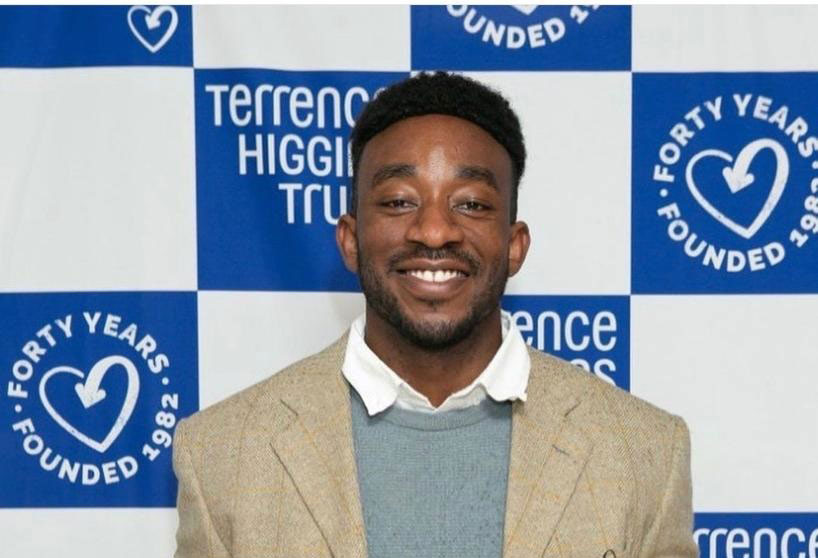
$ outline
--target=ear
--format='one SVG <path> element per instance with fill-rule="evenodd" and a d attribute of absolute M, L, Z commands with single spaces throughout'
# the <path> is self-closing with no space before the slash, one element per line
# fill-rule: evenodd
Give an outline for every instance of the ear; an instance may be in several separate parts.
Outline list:
<path fill-rule="evenodd" d="M 342 258 L 347 269 L 354 273 L 358 272 L 357 230 L 357 219 L 348 213 L 340 217 L 336 227 L 336 241 Z"/>
<path fill-rule="evenodd" d="M 511 231 L 509 247 L 508 263 L 509 277 L 515 275 L 521 268 L 525 260 L 531 241 L 529 229 L 526 223 L 522 221 L 518 221 L 511 225 Z"/>

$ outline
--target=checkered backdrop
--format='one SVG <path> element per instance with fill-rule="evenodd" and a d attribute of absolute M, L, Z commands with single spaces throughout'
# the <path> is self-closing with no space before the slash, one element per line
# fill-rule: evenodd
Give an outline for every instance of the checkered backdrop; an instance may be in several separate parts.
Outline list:
<path fill-rule="evenodd" d="M 529 341 L 688 420 L 692 435 L 696 535 L 704 557 L 814 558 L 818 552 L 818 465 L 815 374 L 818 367 L 818 50 L 815 46 L 816 7 L 367 6 L 363 7 L 0 7 L 0 448 L 0 536 L 4 556 L 168 556 L 174 548 L 176 486 L 169 463 L 175 422 L 332 342 L 364 307 L 354 276 L 343 270 L 334 245 L 333 226 L 344 209 L 349 178 L 346 136 L 361 107 L 379 88 L 421 69 L 445 69 L 465 72 L 500 89 L 520 113 L 531 158 L 520 190 L 520 216 L 530 224 L 534 244 L 523 271 L 509 283 L 505 304 Z"/>

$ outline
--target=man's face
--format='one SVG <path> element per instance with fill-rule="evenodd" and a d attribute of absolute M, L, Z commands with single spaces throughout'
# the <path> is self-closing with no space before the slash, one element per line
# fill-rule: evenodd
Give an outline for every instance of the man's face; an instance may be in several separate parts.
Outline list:
<path fill-rule="evenodd" d="M 358 274 L 368 306 L 414 344 L 429 349 L 443 349 L 464 339 L 493 312 L 497 311 L 507 278 L 520 270 L 529 242 L 528 230 L 524 222 L 510 223 L 512 167 L 508 152 L 484 130 L 469 121 L 446 115 L 428 115 L 400 120 L 371 139 L 364 147 L 357 174 L 358 202 L 356 218 L 345 216 L 338 225 L 338 241 L 347 267 Z"/>

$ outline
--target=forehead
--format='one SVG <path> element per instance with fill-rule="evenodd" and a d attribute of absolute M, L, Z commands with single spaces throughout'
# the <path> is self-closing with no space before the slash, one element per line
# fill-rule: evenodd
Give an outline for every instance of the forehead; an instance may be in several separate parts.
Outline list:
<path fill-rule="evenodd" d="M 511 161 L 508 152 L 486 131 L 470 121 L 447 115 L 431 114 L 403 119 L 391 125 L 373 137 L 365 146 L 361 158 L 359 171 L 364 177 L 375 172 L 380 165 L 402 163 L 423 166 L 441 160 L 458 165 L 477 165 L 492 168 L 501 182 L 511 181 Z"/>

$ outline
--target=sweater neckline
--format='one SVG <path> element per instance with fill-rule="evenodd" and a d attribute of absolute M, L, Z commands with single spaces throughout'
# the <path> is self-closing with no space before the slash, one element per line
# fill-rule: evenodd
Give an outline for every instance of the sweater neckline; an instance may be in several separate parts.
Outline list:
<path fill-rule="evenodd" d="M 394 404 L 383 411 L 372 416 L 368 416 L 363 401 L 355 389 L 350 386 L 351 399 L 358 406 L 358 410 L 368 417 L 368 422 L 386 421 L 397 426 L 426 431 L 441 431 L 457 429 L 475 424 L 488 418 L 501 419 L 510 416 L 512 403 L 508 401 L 497 402 L 488 396 L 475 405 L 460 409 L 456 409 L 433 413 L 401 408 Z"/>

